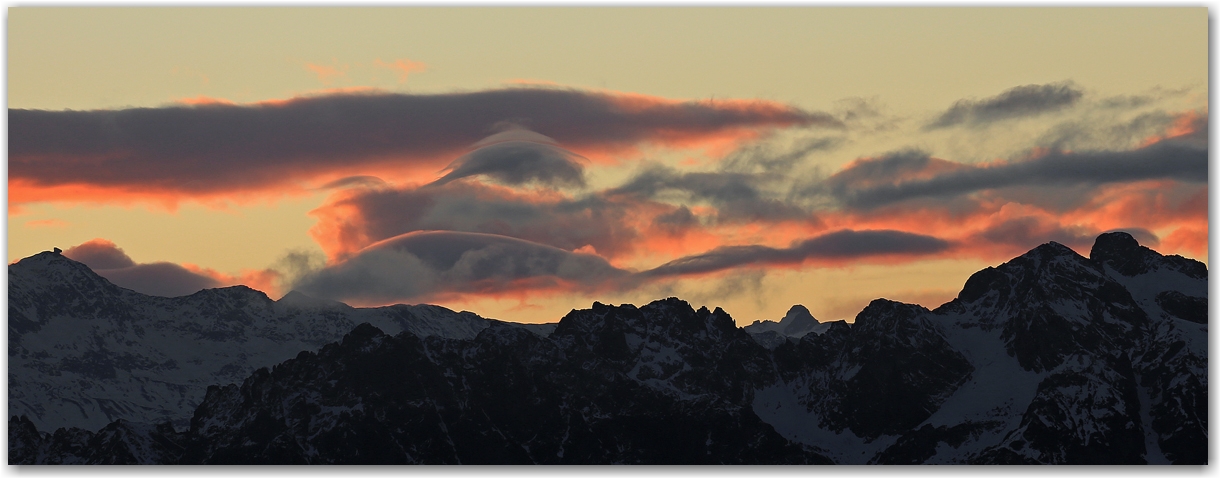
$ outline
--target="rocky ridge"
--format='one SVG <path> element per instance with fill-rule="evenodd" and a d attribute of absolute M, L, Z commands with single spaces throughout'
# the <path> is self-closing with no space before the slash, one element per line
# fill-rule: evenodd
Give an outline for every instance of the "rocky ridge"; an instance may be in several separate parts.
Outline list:
<path fill-rule="evenodd" d="M 472 336 L 451 336 L 360 325 L 335 342 L 248 375 L 239 384 L 209 386 L 187 427 L 137 425 L 117 420 L 94 432 L 68 428 L 45 433 L 24 417 L 10 417 L 10 463 L 878 463 L 1154 463 L 1203 464 L 1207 462 L 1207 270 L 1200 262 L 1156 253 L 1122 232 L 1101 235 L 1087 258 L 1059 244 L 1048 243 L 1010 261 L 972 275 L 956 299 L 933 310 L 878 298 L 852 322 L 820 323 L 795 307 L 784 320 L 738 328 L 724 310 L 697 309 L 673 297 L 640 307 L 599 305 L 567 314 L 548 335 L 492 321 Z"/>

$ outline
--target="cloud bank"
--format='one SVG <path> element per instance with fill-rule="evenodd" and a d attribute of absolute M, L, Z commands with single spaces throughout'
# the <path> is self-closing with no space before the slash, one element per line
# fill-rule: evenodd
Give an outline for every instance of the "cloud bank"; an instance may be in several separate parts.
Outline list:
<path fill-rule="evenodd" d="M 164 262 L 137 264 L 120 248 L 110 241 L 98 238 L 67 249 L 62 254 L 67 257 L 89 266 L 94 272 L 121 287 L 148 295 L 170 297 L 189 295 L 204 289 L 220 287 L 222 284 L 214 278 L 194 273 L 180 265 Z"/>
<path fill-rule="evenodd" d="M 447 231 L 419 231 L 400 235 L 372 245 L 342 260 L 303 274 L 292 285 L 293 289 L 312 296 L 363 304 L 374 304 L 425 299 L 466 294 L 499 294 L 527 291 L 531 292 L 628 290 L 653 281 L 682 276 L 707 274 L 745 266 L 797 265 L 810 260 L 866 260 L 898 256 L 917 257 L 940 253 L 951 247 L 950 243 L 933 237 L 894 231 L 860 231 L 842 230 L 800 241 L 787 248 L 773 248 L 762 246 L 737 246 L 721 247 L 705 253 L 684 257 L 643 272 L 635 272 L 615 267 L 600 256 L 567 250 L 501 235 Z"/>
<path fill-rule="evenodd" d="M 322 175 L 351 176 L 364 169 L 436 171 L 506 121 L 524 125 L 583 153 L 626 150 L 642 144 L 690 145 L 730 138 L 745 139 L 774 128 L 842 125 L 830 115 L 767 101 L 723 100 L 712 102 L 680 101 L 625 93 L 530 87 L 460 93 L 421 95 L 372 92 L 339 93 L 241 105 L 217 102 L 205 104 L 115 110 L 59 111 L 13 109 L 9 111 L 9 173 L 14 202 L 56 199 L 37 189 L 71 185 L 191 196 L 297 187 Z M 516 167 L 482 170 L 509 182 L 528 179 L 579 181 L 570 168 L 549 178 L 540 176 L 539 164 L 562 164 L 561 155 L 545 154 L 546 148 L 525 148 Z M 477 154 L 457 164 L 453 174 L 487 167 Z M 533 173 L 515 174 L 523 166 Z"/>
<path fill-rule="evenodd" d="M 860 161 L 831 177 L 827 182 L 831 191 L 848 207 L 868 209 L 916 198 L 950 198 L 979 191 L 1022 186 L 1052 186 L 1066 188 L 1157 179 L 1166 179 L 1196 183 L 1207 183 L 1208 150 L 1171 142 L 1160 142 L 1138 150 L 1111 152 L 1051 152 L 1030 160 L 976 165 L 950 165 L 919 154 L 904 153 L 871 160 Z"/>
<path fill-rule="evenodd" d="M 558 248 L 500 235 L 446 231 L 422 231 L 405 234 L 374 244 L 341 262 L 304 275 L 293 284 L 293 288 L 308 295 L 360 303 L 385 303 L 459 293 L 495 294 L 521 290 L 576 289 L 590 290 L 606 287 L 627 276 L 628 272 L 615 268 L 599 256 L 566 251 Z"/>
<path fill-rule="evenodd" d="M 949 249 L 952 245 L 947 241 L 929 236 L 896 231 L 864 231 L 840 230 L 800 241 L 787 248 L 775 248 L 757 245 L 720 247 L 706 253 L 680 258 L 643 273 L 647 277 L 658 277 L 708 273 L 748 265 L 783 265 L 798 264 L 811 259 L 860 259 L 880 256 L 903 255 L 917 256 L 935 254 Z"/>
<path fill-rule="evenodd" d="M 247 190 L 277 192 L 291 187 L 330 192 L 324 203 L 309 213 L 318 220 L 310 232 L 327 257 L 314 263 L 286 258 L 277 270 L 245 271 L 240 278 L 185 264 L 137 264 L 114 244 L 98 239 L 66 251 L 120 285 L 156 295 L 178 295 L 239 282 L 270 291 L 283 284 L 314 296 L 367 305 L 487 297 L 595 294 L 664 289 L 694 277 L 709 280 L 703 294 L 760 286 L 768 270 L 896 263 L 932 259 L 1006 259 L 1050 240 L 1085 250 L 1100 232 L 1123 229 L 1139 235 L 1142 243 L 1207 253 L 1207 111 L 1149 112 L 1150 102 L 1078 107 L 1083 92 L 1072 83 L 1018 86 L 990 99 L 961 101 L 940 115 L 934 127 L 977 126 L 1076 108 L 1004 159 L 942 158 L 917 148 L 858 158 L 831 172 L 823 170 L 841 147 L 900 124 L 902 119 L 882 118 L 877 106 L 856 100 L 837 118 L 767 102 L 684 102 L 617 93 L 550 88 L 524 88 L 444 95 L 339 94 L 249 105 L 220 104 L 101 112 L 15 112 L 13 179 L 20 203 L 22 187 L 145 188 L 183 197 Z M 656 157 L 633 165 L 605 157 L 645 157 L 635 149 L 650 144 L 667 148 L 714 145 L 702 158 Z M 854 125 L 877 118 L 875 129 L 769 135 L 780 128 Z M 1100 107 L 1128 115 L 1103 124 L 1090 122 Z M 383 168 L 428 171 L 422 176 L 385 175 Z M 956 133 L 980 135 L 992 129 L 966 129 Z"/>

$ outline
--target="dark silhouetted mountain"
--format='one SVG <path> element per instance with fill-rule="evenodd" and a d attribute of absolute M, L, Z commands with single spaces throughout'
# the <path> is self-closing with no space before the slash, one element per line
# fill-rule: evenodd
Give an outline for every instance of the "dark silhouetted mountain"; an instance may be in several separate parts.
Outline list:
<path fill-rule="evenodd" d="M 68 428 L 43 433 L 26 417 L 10 417 L 10 463 L 556 463 L 832 463 L 855 464 L 974 463 L 1152 463 L 1205 464 L 1207 460 L 1207 271 L 1200 262 L 1153 252 L 1122 232 L 1101 235 L 1088 258 L 1054 242 L 971 276 L 956 299 L 933 310 L 883 299 L 872 301 L 852 322 L 819 323 L 802 307 L 794 307 L 783 320 L 738 328 L 724 310 L 697 309 L 673 297 L 640 307 L 596 304 L 589 310 L 573 310 L 548 332 L 489 321 L 469 335 L 388 330 L 371 322 L 354 327 L 341 340 L 249 374 L 240 384 L 216 380 L 201 398 L 188 427 L 112 422 L 97 432 Z M 82 299 L 95 300 L 105 285 L 72 285 Z M 126 302 L 116 298 L 107 303 L 116 317 Z M 16 324 L 47 324 L 35 313 Z M 291 320 L 313 320 L 317 307 Z"/>

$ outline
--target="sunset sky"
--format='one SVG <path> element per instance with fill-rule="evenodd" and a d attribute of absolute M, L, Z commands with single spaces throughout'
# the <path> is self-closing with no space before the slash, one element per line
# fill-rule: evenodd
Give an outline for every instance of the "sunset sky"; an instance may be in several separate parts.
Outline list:
<path fill-rule="evenodd" d="M 1208 17 L 1206 8 L 363 8 L 13 8 L 8 9 L 8 261 L 57 247 L 120 285 L 153 294 L 181 295 L 207 287 L 247 284 L 277 299 L 291 289 L 360 306 L 427 302 L 517 322 L 550 322 L 594 302 L 643 304 L 669 295 L 728 311 L 740 324 L 781 318 L 792 304 L 805 304 L 819 321 L 850 319 L 872 299 L 882 297 L 934 307 L 953 298 L 971 273 L 1053 240 L 1086 254 L 1098 233 L 1123 229 L 1159 252 L 1207 260 Z"/>

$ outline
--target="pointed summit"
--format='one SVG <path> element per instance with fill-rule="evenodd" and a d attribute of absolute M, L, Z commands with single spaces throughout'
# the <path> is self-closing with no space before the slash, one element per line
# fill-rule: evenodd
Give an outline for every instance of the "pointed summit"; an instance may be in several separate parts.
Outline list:
<path fill-rule="evenodd" d="M 819 322 L 804 305 L 796 304 L 791 307 L 783 319 L 779 322 L 783 334 L 791 336 L 800 336 L 812 330 Z"/>

